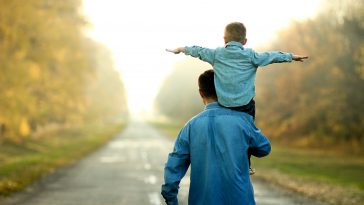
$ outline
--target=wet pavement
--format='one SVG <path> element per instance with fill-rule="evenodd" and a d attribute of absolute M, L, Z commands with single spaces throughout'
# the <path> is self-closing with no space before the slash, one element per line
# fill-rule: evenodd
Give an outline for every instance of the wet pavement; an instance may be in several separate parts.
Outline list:
<path fill-rule="evenodd" d="M 0 205 L 156 205 L 165 204 L 160 194 L 160 189 L 163 182 L 163 166 L 166 161 L 168 153 L 172 150 L 173 142 L 171 139 L 166 137 L 150 126 L 142 122 L 135 121 L 130 123 L 125 130 L 104 146 L 75 164 L 61 168 L 50 175 L 42 179 L 22 192 L 8 198 L 4 201 L 0 201 Z M 317 202 L 287 191 L 253 178 L 253 183 L 257 205 L 322 205 Z M 187 203 L 189 180 L 187 176 L 182 180 L 179 195 L 179 200 L 181 205 L 186 205 Z"/>

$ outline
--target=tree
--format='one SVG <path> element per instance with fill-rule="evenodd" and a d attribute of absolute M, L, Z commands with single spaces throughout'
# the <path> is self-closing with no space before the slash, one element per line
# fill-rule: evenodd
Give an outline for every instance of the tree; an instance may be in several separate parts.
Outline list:
<path fill-rule="evenodd" d="M 89 80 L 88 85 L 86 96 L 86 121 L 108 121 L 123 118 L 125 118 L 128 114 L 125 92 L 124 86 L 120 78 L 120 74 L 114 69 L 114 63 L 111 57 L 111 52 L 104 46 L 99 44 L 95 44 L 92 50 L 96 51 L 92 60 L 96 70 L 96 74 L 93 78 Z"/>
<path fill-rule="evenodd" d="M 313 20 L 308 20 L 300 22 L 292 22 L 291 26 L 280 32 L 279 37 L 268 49 L 274 50 L 278 49 L 307 54 L 311 57 L 307 63 L 301 64 L 281 64 L 272 66 L 272 70 L 268 72 L 261 71 L 257 78 L 258 95 L 257 97 L 258 123 L 264 130 L 268 130 L 271 135 L 277 137 L 290 136 L 290 139 L 295 136 L 300 138 L 307 137 L 315 140 L 320 139 L 332 141 L 363 140 L 363 133 L 364 96 L 358 92 L 364 88 L 363 65 L 360 59 L 363 59 L 363 36 L 364 28 L 362 24 L 363 20 L 363 3 L 358 1 L 350 1 L 345 3 L 341 1 L 330 2 L 330 8 L 324 11 Z M 264 121 L 258 119 L 264 117 Z"/>
<path fill-rule="evenodd" d="M 119 92 L 117 96 L 112 90 L 107 96 L 112 100 L 109 105 L 115 114 L 119 114 L 120 110 L 125 110 L 125 95 L 119 76 L 113 69 L 109 54 L 99 50 L 106 50 L 86 37 L 83 30 L 87 24 L 80 12 L 81 0 L 52 1 L 48 0 L 31 0 L 27 1 L 17 0 L 10 1 L 0 0 L 0 67 L 1 71 L 0 80 L 0 139 L 8 139 L 20 142 L 25 137 L 40 128 L 53 124 L 76 124 L 81 123 L 85 120 L 85 116 L 96 106 L 89 106 L 90 97 L 85 93 L 90 90 L 89 86 L 96 87 L 91 83 L 92 79 L 100 79 L 100 76 L 107 73 L 107 78 L 114 86 L 115 92 Z M 105 67 L 101 68 L 94 60 L 109 62 Z M 120 109 L 116 110 L 112 102 L 120 105 Z M 96 116 L 100 118 L 106 117 L 100 114 Z M 110 117 L 110 111 L 104 114 Z"/>
<path fill-rule="evenodd" d="M 198 91 L 198 77 L 204 70 L 211 69 L 210 65 L 191 57 L 189 57 L 175 65 L 175 67 L 169 76 L 165 80 L 157 96 L 155 101 L 155 105 L 159 112 L 173 120 L 177 120 L 182 122 L 187 120 L 199 112 L 203 109 L 203 105 L 200 97 Z"/>

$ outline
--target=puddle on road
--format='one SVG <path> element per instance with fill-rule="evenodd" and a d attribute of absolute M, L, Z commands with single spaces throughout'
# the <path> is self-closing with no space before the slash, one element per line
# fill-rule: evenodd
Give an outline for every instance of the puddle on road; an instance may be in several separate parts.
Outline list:
<path fill-rule="evenodd" d="M 144 178 L 144 182 L 147 184 L 152 184 L 152 185 L 156 184 L 157 180 L 157 177 L 154 175 L 149 175 L 148 177 Z"/>
<path fill-rule="evenodd" d="M 147 163 L 145 164 L 144 165 L 144 169 L 146 170 L 150 170 L 151 168 L 151 164 Z"/>
<path fill-rule="evenodd" d="M 162 205 L 160 198 L 160 194 L 156 192 L 148 194 L 150 204 L 157 205 Z"/>

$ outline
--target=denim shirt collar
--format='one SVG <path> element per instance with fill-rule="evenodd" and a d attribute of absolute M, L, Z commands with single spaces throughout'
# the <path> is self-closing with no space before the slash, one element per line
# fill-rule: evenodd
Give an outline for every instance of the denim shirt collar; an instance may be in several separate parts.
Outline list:
<path fill-rule="evenodd" d="M 220 106 L 218 102 L 210 102 L 212 103 L 208 103 L 205 107 L 205 110 L 219 108 Z"/>
<path fill-rule="evenodd" d="M 233 41 L 231 41 L 225 44 L 225 48 L 229 46 L 237 46 L 242 48 L 243 49 L 244 49 L 243 44 L 239 43 L 241 42 Z"/>

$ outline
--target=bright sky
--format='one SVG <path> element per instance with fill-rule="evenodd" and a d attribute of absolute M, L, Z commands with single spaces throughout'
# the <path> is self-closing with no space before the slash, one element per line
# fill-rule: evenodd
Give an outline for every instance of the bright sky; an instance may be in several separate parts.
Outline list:
<path fill-rule="evenodd" d="M 287 25 L 293 19 L 298 20 L 313 16 L 319 8 L 320 0 L 277 0 L 273 1 L 265 0 L 226 0 L 222 1 L 214 0 L 129 0 L 83 0 L 84 12 L 93 26 L 90 32 L 91 36 L 111 49 L 115 63 L 115 68 L 121 73 L 121 77 L 127 90 L 129 108 L 132 113 L 151 112 L 154 98 L 165 77 L 171 72 L 174 64 L 184 58 L 184 54 L 175 55 L 165 52 L 166 48 L 197 45 L 214 48 L 223 45 L 223 33 L 225 25 L 233 21 L 243 22 L 247 28 L 248 47 L 254 48 L 269 41 L 279 29 Z"/>

